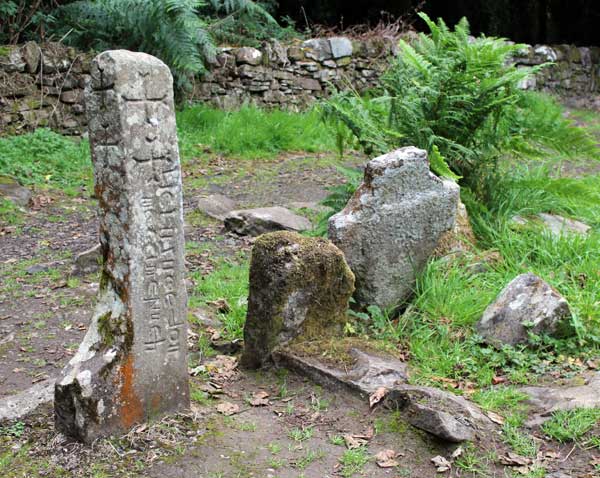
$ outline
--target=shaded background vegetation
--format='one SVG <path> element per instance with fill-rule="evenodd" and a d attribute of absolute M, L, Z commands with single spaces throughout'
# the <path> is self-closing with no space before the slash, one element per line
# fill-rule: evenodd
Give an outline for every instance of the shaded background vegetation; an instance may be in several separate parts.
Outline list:
<path fill-rule="evenodd" d="M 537 43 L 573 43 L 583 45 L 600 45 L 600 30 L 596 27 L 600 19 L 600 2 L 595 0 L 428 0 L 423 2 L 419 0 L 354 0 L 350 2 L 343 0 L 279 0 L 278 15 L 287 15 L 295 19 L 299 28 L 305 28 L 307 19 L 311 24 L 319 23 L 348 26 L 365 22 L 376 23 L 388 13 L 395 17 L 410 12 L 422 3 L 422 10 L 434 18 L 443 17 L 449 25 L 455 23 L 465 15 L 469 20 L 474 34 L 483 33 L 506 37 L 518 42 Z"/>

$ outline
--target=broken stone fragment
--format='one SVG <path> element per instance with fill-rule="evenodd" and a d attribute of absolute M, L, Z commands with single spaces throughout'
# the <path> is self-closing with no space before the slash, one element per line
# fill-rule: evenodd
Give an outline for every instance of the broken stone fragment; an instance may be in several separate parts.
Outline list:
<path fill-rule="evenodd" d="M 538 426 L 551 417 L 553 412 L 564 410 L 570 410 L 578 408 L 600 408 L 600 373 L 596 372 L 582 381 L 586 382 L 580 385 L 573 385 L 531 386 L 519 388 L 519 391 L 524 393 L 530 397 L 527 403 L 530 408 L 529 418 L 526 424 L 531 427 Z"/>
<path fill-rule="evenodd" d="M 352 360 L 351 364 L 346 363 L 334 365 L 323 363 L 321 357 L 308 353 L 302 349 L 302 343 L 296 347 L 292 346 L 278 350 L 274 354 L 276 364 L 291 370 L 314 381 L 331 387 L 335 389 L 341 386 L 366 396 L 370 395 L 376 390 L 382 387 L 390 389 L 400 384 L 406 383 L 408 379 L 408 369 L 407 364 L 393 357 L 371 351 L 362 350 L 359 346 L 352 346 L 348 353 Z M 323 347 L 322 353 L 327 350 L 327 344 L 321 344 L 316 347 Z"/>
<path fill-rule="evenodd" d="M 451 254 L 455 254 L 472 250 L 472 246 L 475 242 L 475 236 L 470 221 L 466 207 L 459 198 L 457 205 L 455 224 L 452 229 L 442 235 L 435 250 L 435 257 L 442 257 Z"/>
<path fill-rule="evenodd" d="M 298 232 L 310 229 L 312 226 L 309 220 L 283 207 L 277 206 L 271 207 L 231 211 L 225 216 L 224 223 L 226 229 L 237 234 L 242 235 L 258 236 L 265 233 L 283 230 L 294 231 Z"/>
<path fill-rule="evenodd" d="M 544 213 L 539 213 L 535 218 L 526 218 L 516 214 L 511 220 L 512 223 L 517 226 L 526 226 L 530 224 L 535 224 L 541 222 L 545 230 L 556 237 L 562 237 L 570 235 L 578 235 L 585 236 L 589 234 L 591 227 L 583 222 L 572 219 L 566 218 L 560 215 Z"/>
<path fill-rule="evenodd" d="M 99 270 L 102 262 L 102 252 L 101 245 L 97 244 L 91 248 L 82 252 L 76 256 L 74 261 L 73 272 L 74 275 L 84 275 L 96 272 Z"/>
<path fill-rule="evenodd" d="M 505 287 L 493 303 L 488 306 L 480 320 L 476 325 L 477 332 L 490 344 L 500 346 L 504 344 L 512 345 L 527 342 L 529 332 L 539 335 L 543 334 L 552 335 L 563 335 L 569 332 L 571 315 L 568 303 L 557 291 L 539 277 L 531 273 L 527 273 L 518 276 Z"/>
<path fill-rule="evenodd" d="M 244 328 L 245 347 L 242 358 L 242 364 L 251 368 L 256 368 L 269 361 L 273 350 L 294 340 L 312 340 L 341 334 L 347 319 L 346 315 L 351 295 L 354 289 L 354 277 L 345 261 L 342 252 L 325 239 L 305 237 L 295 233 L 282 231 L 263 235 L 257 239 L 253 247 L 250 268 L 250 285 L 247 318 Z"/>
<path fill-rule="evenodd" d="M 219 194 L 214 194 L 198 199 L 197 204 L 198 210 L 213 218 L 223 221 L 229 212 L 236 209 L 237 205 L 234 201 L 226 196 Z"/>
<path fill-rule="evenodd" d="M 386 407 L 401 411 L 403 417 L 412 425 L 444 440 L 456 443 L 473 440 L 479 432 L 489 433 L 494 427 L 493 423 L 476 405 L 461 397 L 435 388 L 416 386 L 406 384 L 399 385 L 388 391 L 383 403 Z"/>
<path fill-rule="evenodd" d="M 460 188 L 451 180 L 442 180 L 430 172 L 426 151 L 411 147 L 405 147 L 374 159 L 367 164 L 363 182 L 343 210 L 329 219 L 329 237 L 344 253 L 349 265 L 356 277 L 356 299 L 362 305 L 377 305 L 383 310 L 397 307 L 413 293 L 416 277 L 433 253 L 443 235 L 454 227 Z"/>
<path fill-rule="evenodd" d="M 317 39 L 310 39 L 303 42 L 302 46 L 306 49 L 304 53 L 307 58 L 313 59 L 317 61 L 322 61 L 332 59 L 333 57 L 331 46 L 330 42 L 327 39 L 321 38 Z"/>

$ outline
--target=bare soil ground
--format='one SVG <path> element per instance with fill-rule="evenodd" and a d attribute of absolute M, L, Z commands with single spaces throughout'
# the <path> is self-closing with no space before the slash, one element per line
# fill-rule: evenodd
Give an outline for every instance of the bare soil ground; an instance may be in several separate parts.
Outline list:
<path fill-rule="evenodd" d="M 449 459 L 456 445 L 450 447 L 407 425 L 400 415 L 380 409 L 370 410 L 365 399 L 324 389 L 284 371 L 240 372 L 229 359 L 221 357 L 210 363 L 197 363 L 197 353 L 190 367 L 202 366 L 192 381 L 193 405 L 191 412 L 139 427 L 124 437 L 98 441 L 91 448 L 68 442 L 54 432 L 51 406 L 20 422 L 0 424 L 0 468 L 7 477 L 167 477 L 222 478 L 431 477 L 435 476 L 502 477 L 518 474 L 518 466 L 504 467 L 499 461 L 507 452 L 497 435 L 464 448 L 450 470 L 438 475 L 430 459 L 439 454 Z M 67 197 L 59 192 L 37 191 L 37 207 L 27 212 L 20 226 L 0 226 L 0 398 L 25 389 L 43 379 L 56 376 L 75 351 L 88 326 L 99 280 L 96 274 L 76 278 L 70 274 L 74 255 L 95 245 L 98 234 L 94 200 L 88 197 Z M 241 207 L 279 205 L 320 201 L 327 194 L 326 187 L 342 181 L 334 159 L 326 155 L 297 155 L 261 162 L 251 162 L 213 157 L 184 165 L 186 240 L 211 245 L 212 254 L 191 249 L 187 257 L 189 270 L 209 274 L 217 256 L 231 255 L 252 246 L 249 240 L 224 233 L 221 224 L 195 211 L 196 198 L 218 192 L 237 200 Z M 546 476 L 560 469 L 554 478 L 599 476 L 592 471 L 600 458 L 593 450 L 544 442 L 538 432 L 541 445 L 537 463 L 547 469 Z M 383 450 L 394 450 L 398 466 L 381 468 L 374 456 Z M 348 448 L 346 441 L 362 443 L 363 448 Z M 349 166 L 359 166 L 363 158 L 350 159 Z M 523 476 L 544 476 L 530 474 L 536 469 L 521 469 Z M 264 397 L 259 406 L 251 404 L 258 397 Z M 225 404 L 235 413 L 223 414 Z"/>

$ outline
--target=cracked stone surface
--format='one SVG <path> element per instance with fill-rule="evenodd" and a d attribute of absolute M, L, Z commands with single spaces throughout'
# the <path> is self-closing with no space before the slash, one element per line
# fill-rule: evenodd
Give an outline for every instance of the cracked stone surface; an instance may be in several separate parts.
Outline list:
<path fill-rule="evenodd" d="M 355 297 L 359 303 L 376 305 L 383 309 L 395 308 L 412 295 L 416 277 L 436 248 L 443 234 L 451 230 L 454 226 L 459 194 L 459 186 L 450 180 L 442 180 L 430 172 L 428 159 L 426 151 L 412 147 L 405 147 L 371 160 L 367 165 L 363 182 L 343 210 L 330 218 L 329 225 L 329 237 L 344 253 L 349 265 L 356 277 L 356 290 Z"/>
<path fill-rule="evenodd" d="M 102 276 L 97 304 L 89 330 L 75 355 L 57 380 L 55 390 L 55 420 L 57 429 L 64 434 L 88 443 L 100 437 L 126 432 L 135 424 L 184 408 L 189 404 L 186 339 L 187 335 L 181 174 L 174 113 L 172 79 L 169 69 L 159 60 L 147 54 L 117 50 L 101 53 L 93 61 L 91 83 L 86 91 L 86 103 L 95 180 L 95 190 L 100 206 L 100 238 L 103 260 Z"/>

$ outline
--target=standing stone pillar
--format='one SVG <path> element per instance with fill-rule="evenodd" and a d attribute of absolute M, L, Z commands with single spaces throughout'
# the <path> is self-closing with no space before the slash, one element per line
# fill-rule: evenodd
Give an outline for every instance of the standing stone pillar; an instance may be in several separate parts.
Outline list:
<path fill-rule="evenodd" d="M 55 419 L 57 429 L 67 435 L 88 443 L 100 437 L 125 432 L 138 423 L 187 407 L 189 403 L 187 356 L 186 290 L 184 279 L 184 254 L 182 188 L 173 100 L 172 77 L 166 65 L 150 55 L 118 50 L 104 52 L 93 59 L 91 83 L 86 90 L 86 106 L 95 176 L 95 190 L 100 206 L 100 239 L 104 261 L 97 306 L 89 329 L 77 353 L 64 370 L 55 387 Z"/>

